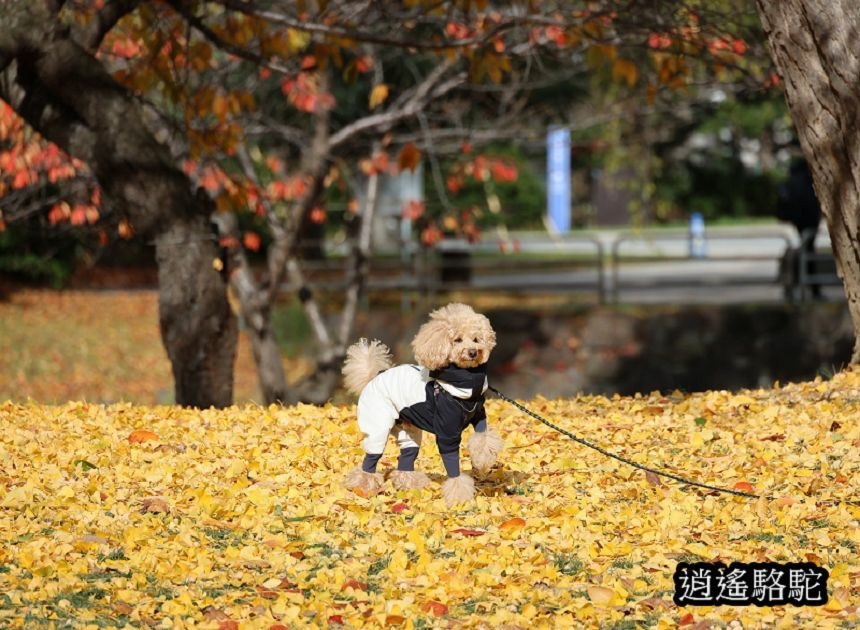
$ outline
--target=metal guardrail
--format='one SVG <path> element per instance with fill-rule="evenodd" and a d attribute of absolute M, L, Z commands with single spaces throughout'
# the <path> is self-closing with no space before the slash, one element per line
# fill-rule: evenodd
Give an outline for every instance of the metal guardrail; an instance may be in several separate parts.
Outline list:
<path fill-rule="evenodd" d="M 798 272 L 789 278 L 792 291 L 799 287 L 801 300 L 809 297 L 809 288 L 815 285 L 835 286 L 841 282 L 835 273 L 810 273 L 810 264 L 833 259 L 827 254 L 811 254 L 796 246 L 786 232 L 750 234 L 706 233 L 707 255 L 690 256 L 690 236 L 686 231 L 646 236 L 630 232 L 618 233 L 610 243 L 607 264 L 606 245 L 596 236 L 581 235 L 552 238 L 522 238 L 517 248 L 515 239 L 486 241 L 474 244 L 449 239 L 433 250 L 413 247 L 392 256 L 373 256 L 366 286 L 369 291 L 395 291 L 430 294 L 454 290 L 545 292 L 585 292 L 595 294 L 599 303 L 618 302 L 624 289 L 702 287 L 701 277 L 654 272 L 643 278 L 624 277 L 622 270 L 636 272 L 637 264 L 683 261 L 718 262 L 768 261 L 777 263 L 777 274 L 751 277 L 736 273 L 708 277 L 707 285 L 730 286 L 787 286 L 781 262 L 792 252 L 800 259 Z M 340 243 L 328 252 L 329 257 L 320 261 L 303 261 L 302 266 L 307 284 L 313 288 L 335 291 L 345 289 L 346 243 Z M 748 239 L 752 249 L 761 248 L 757 253 L 741 254 L 723 247 L 726 242 Z M 286 281 L 281 290 L 297 290 L 296 286 Z M 793 294 L 786 289 L 786 299 L 792 299 Z"/>
<path fill-rule="evenodd" d="M 700 256 L 693 256 L 690 252 L 690 235 L 686 232 L 672 234 L 663 234 L 645 239 L 639 234 L 623 233 L 616 237 L 611 248 L 612 285 L 609 292 L 613 303 L 618 303 L 622 288 L 647 288 L 661 286 L 683 287 L 700 285 L 701 281 L 695 282 L 683 277 L 663 277 L 656 281 L 652 278 L 645 282 L 622 282 L 620 275 L 621 261 L 621 248 L 626 243 L 645 243 L 654 244 L 662 241 L 687 245 L 687 252 L 680 254 L 668 254 L 664 252 L 641 255 L 627 255 L 623 257 L 624 263 L 636 263 L 682 261 L 718 261 L 722 262 L 761 261 L 779 261 L 792 246 L 792 240 L 784 233 L 738 234 L 708 234 L 705 239 L 708 249 L 713 249 L 713 245 L 721 241 L 746 240 L 777 241 L 785 247 L 776 254 L 716 254 L 710 253 Z M 716 283 L 712 277 L 708 284 L 738 285 L 779 284 L 779 273 L 774 278 L 760 279 L 729 274 Z"/>
<path fill-rule="evenodd" d="M 455 290 L 486 291 L 498 290 L 563 292 L 586 291 L 595 293 L 599 303 L 605 302 L 605 258 L 603 244 L 596 238 L 584 236 L 542 242 L 542 247 L 536 248 L 534 242 L 527 242 L 524 250 L 517 251 L 513 241 L 486 242 L 479 244 L 445 241 L 443 246 L 432 250 L 412 251 L 401 257 L 374 257 L 371 261 L 371 272 L 366 285 L 370 291 L 387 290 L 413 291 L 427 294 Z M 302 266 L 308 285 L 326 290 L 341 290 L 346 286 L 345 273 L 346 256 L 340 255 L 320 261 L 304 261 Z M 297 290 L 296 286 L 286 281 L 281 290 Z"/>

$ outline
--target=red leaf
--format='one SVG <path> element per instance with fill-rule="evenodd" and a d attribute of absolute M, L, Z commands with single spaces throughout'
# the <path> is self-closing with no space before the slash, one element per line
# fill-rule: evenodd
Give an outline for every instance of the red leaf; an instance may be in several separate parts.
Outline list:
<path fill-rule="evenodd" d="M 425 206 L 423 202 L 416 200 L 411 200 L 403 205 L 403 209 L 401 215 L 404 219 L 415 220 L 423 216 L 425 210 Z"/>
<path fill-rule="evenodd" d="M 678 623 L 679 626 L 683 626 L 693 624 L 694 620 L 692 613 L 688 613 L 681 617 Z"/>
<path fill-rule="evenodd" d="M 326 212 L 323 208 L 315 207 L 310 212 L 309 216 L 311 221 L 316 224 L 321 224 L 325 222 L 326 218 Z"/>
<path fill-rule="evenodd" d="M 398 503 L 391 507 L 392 512 L 397 513 L 401 513 L 405 510 L 408 509 L 408 505 L 404 503 Z"/>
<path fill-rule="evenodd" d="M 437 617 L 441 617 L 448 613 L 448 606 L 440 602 L 433 600 L 431 600 L 426 602 L 422 605 L 421 610 L 426 613 L 430 613 Z"/>
<path fill-rule="evenodd" d="M 780 434 L 776 433 L 765 437 L 760 438 L 760 441 L 784 441 L 786 437 L 785 434 Z"/>
<path fill-rule="evenodd" d="M 250 251 L 255 252 L 259 251 L 261 244 L 261 239 L 259 235 L 254 232 L 244 232 L 243 241 L 244 247 Z"/>
<path fill-rule="evenodd" d="M 463 528 L 459 528 L 450 531 L 453 533 L 458 533 L 468 537 L 475 537 L 480 536 L 485 534 L 487 532 L 480 530 L 469 529 Z"/>
<path fill-rule="evenodd" d="M 397 159 L 398 169 L 402 171 L 408 170 L 414 172 L 420 163 L 421 161 L 421 151 L 417 148 L 415 144 L 410 142 L 411 143 L 406 144 L 400 152 Z"/>
<path fill-rule="evenodd" d="M 358 581 L 354 579 L 349 579 L 341 586 L 341 591 L 351 588 L 358 590 L 367 591 L 367 583 Z"/>
<path fill-rule="evenodd" d="M 357 71 L 362 74 L 367 73 L 372 67 L 373 63 L 371 57 L 363 56 L 356 59 L 355 66 Z"/>
<path fill-rule="evenodd" d="M 752 485 L 747 482 L 737 482 L 733 487 L 738 490 L 745 492 L 753 492 L 754 489 Z"/>
<path fill-rule="evenodd" d="M 340 615 L 333 615 L 328 618 L 328 622 L 331 624 L 342 625 L 344 624 L 343 617 Z"/>

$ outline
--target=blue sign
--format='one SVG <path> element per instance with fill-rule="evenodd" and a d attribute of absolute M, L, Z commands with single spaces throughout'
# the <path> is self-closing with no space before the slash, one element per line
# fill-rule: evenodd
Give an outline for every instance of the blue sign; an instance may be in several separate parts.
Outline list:
<path fill-rule="evenodd" d="M 565 233 L 571 230 L 571 189 L 570 156 L 570 131 L 566 128 L 551 128 L 548 133 L 547 140 L 547 196 L 548 204 L 547 217 L 550 228 L 559 233 Z"/>

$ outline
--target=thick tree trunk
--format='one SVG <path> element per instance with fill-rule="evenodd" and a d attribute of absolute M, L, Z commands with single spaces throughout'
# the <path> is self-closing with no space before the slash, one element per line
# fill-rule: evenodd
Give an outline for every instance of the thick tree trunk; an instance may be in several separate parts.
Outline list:
<path fill-rule="evenodd" d="M 232 377 L 237 335 L 236 324 L 226 298 L 226 285 L 211 264 L 217 255 L 208 220 L 214 204 L 202 194 L 194 195 L 190 180 L 175 166 L 167 148 L 156 141 L 146 126 L 134 98 L 108 74 L 99 61 L 73 40 L 43 4 L 17 0 L 4 3 L 0 9 L 0 71 L 0 97 L 40 133 L 89 165 L 102 187 L 107 200 L 115 205 L 118 214 L 127 216 L 138 235 L 154 239 L 159 266 L 161 334 L 174 370 L 176 403 L 200 407 L 229 405 L 232 401 Z"/>
<path fill-rule="evenodd" d="M 855 331 L 855 345 L 852 362 L 860 364 L 860 90 L 860 50 L 857 46 L 860 21 L 860 4 L 853 0 L 757 0 L 759 14 L 768 37 L 771 54 L 783 80 L 787 103 L 796 127 L 804 154 L 810 166 L 817 195 L 827 222 L 839 273 L 842 279 Z"/>

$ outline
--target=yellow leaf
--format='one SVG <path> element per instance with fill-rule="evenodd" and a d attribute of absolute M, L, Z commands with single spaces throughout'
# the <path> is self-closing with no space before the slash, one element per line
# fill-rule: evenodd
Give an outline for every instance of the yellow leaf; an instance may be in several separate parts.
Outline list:
<path fill-rule="evenodd" d="M 287 39 L 289 52 L 293 54 L 304 50 L 310 42 L 311 38 L 310 34 L 308 32 L 297 30 L 299 29 L 287 28 Z"/>
<path fill-rule="evenodd" d="M 594 585 L 589 585 L 586 590 L 591 601 L 596 605 L 607 606 L 611 604 L 615 596 L 614 590 L 602 586 Z"/>
<path fill-rule="evenodd" d="M 372 88 L 369 98 L 369 108 L 374 109 L 383 103 L 387 98 L 390 90 L 386 84 L 377 84 Z"/>

